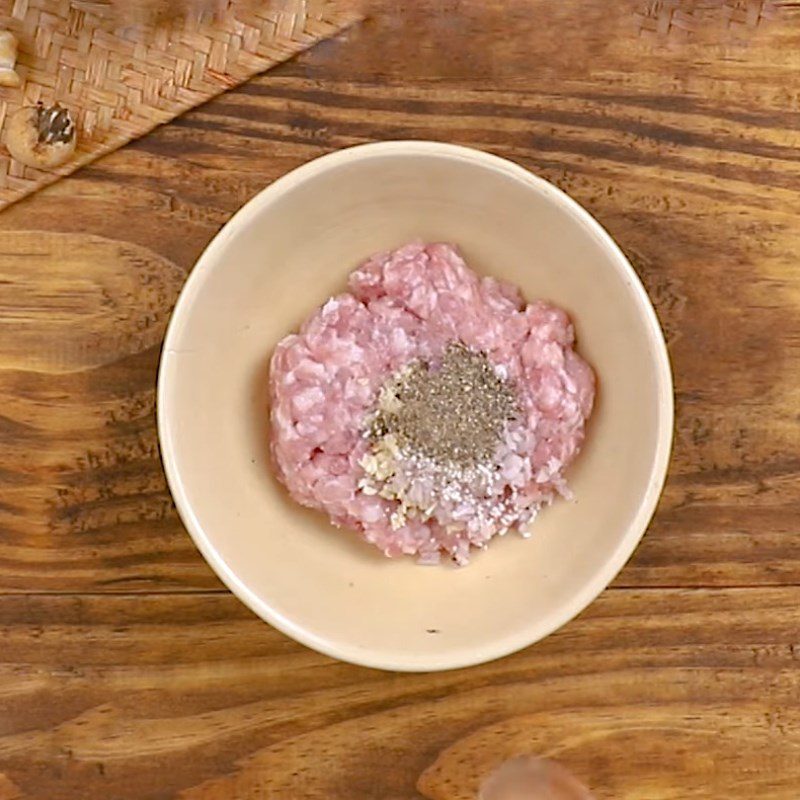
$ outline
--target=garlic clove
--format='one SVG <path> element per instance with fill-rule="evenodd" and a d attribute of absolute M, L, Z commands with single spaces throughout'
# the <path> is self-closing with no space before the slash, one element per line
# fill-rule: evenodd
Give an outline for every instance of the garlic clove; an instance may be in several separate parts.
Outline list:
<path fill-rule="evenodd" d="M 7 30 L 0 30 L 0 86 L 15 88 L 21 86 L 21 80 L 15 69 L 18 52 L 18 43 L 14 34 Z"/>
<path fill-rule="evenodd" d="M 40 103 L 36 106 L 22 108 L 11 117 L 7 126 L 5 143 L 13 158 L 28 166 L 44 170 L 57 168 L 67 162 L 75 152 L 77 141 L 77 135 L 75 123 L 69 111 L 57 103 L 48 107 Z"/>

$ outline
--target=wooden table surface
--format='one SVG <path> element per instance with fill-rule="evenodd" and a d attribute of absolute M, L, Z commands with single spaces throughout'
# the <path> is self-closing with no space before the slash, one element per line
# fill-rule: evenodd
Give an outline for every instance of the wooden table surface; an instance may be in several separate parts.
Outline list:
<path fill-rule="evenodd" d="M 502 758 L 527 751 L 562 759 L 605 800 L 796 799 L 800 794 L 800 13 L 793 6 L 755 26 L 738 17 L 726 32 L 724 9 L 760 2 L 681 2 L 668 33 L 650 39 L 659 5 L 643 0 L 375 0 L 370 21 L 0 214 L 0 800 L 224 800 L 420 800 L 472 800 L 480 777 Z M 578 619 L 537 646 L 485 667 L 435 675 L 395 675 L 344 665 L 305 649 L 260 622 L 224 589 L 199 555 L 175 514 L 158 458 L 153 385 L 170 307 L 199 252 L 241 203 L 284 172 L 321 153 L 363 141 L 433 137 L 479 147 L 516 160 L 566 189 L 604 224 L 631 257 L 656 304 L 669 340 L 676 380 L 677 430 L 670 477 L 658 513 L 635 557 L 608 591 Z"/>

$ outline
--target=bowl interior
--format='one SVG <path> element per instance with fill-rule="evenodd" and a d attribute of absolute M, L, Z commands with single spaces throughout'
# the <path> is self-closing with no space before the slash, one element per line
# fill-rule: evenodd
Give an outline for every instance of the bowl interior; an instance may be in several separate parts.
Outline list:
<path fill-rule="evenodd" d="M 552 187 L 502 160 L 459 148 L 423 143 L 395 143 L 352 149 L 313 163 L 274 184 L 240 212 L 205 252 L 178 303 L 165 345 L 159 391 L 159 418 L 165 464 L 179 510 L 201 550 L 228 585 L 262 617 L 309 645 L 347 660 L 393 669 L 436 669 L 467 665 L 503 655 L 546 635 L 581 610 L 610 581 L 635 547 L 652 513 L 664 477 L 672 429 L 671 386 L 665 348 L 655 317 L 637 280 L 616 247 L 586 214 Z M 565 308 L 575 321 L 579 350 L 599 376 L 598 400 L 584 450 L 568 474 L 577 501 L 559 502 L 539 515 L 529 540 L 510 534 L 475 556 L 468 568 L 420 567 L 411 560 L 387 560 L 351 532 L 333 529 L 322 516 L 293 504 L 271 474 L 268 452 L 267 363 L 275 343 L 296 327 L 313 308 L 344 288 L 347 274 L 368 255 L 415 239 L 457 243 L 471 268 L 518 284 L 527 299 L 546 298 Z"/>

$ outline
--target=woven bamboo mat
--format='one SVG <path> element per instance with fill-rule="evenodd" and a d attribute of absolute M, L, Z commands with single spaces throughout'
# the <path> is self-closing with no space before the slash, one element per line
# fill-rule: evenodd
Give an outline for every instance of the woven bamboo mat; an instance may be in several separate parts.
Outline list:
<path fill-rule="evenodd" d="M 785 4 L 784 0 L 647 0 L 633 17 L 639 35 L 646 39 L 667 37 L 681 41 L 708 40 L 723 42 L 745 41 L 760 26 L 776 18 Z"/>
<path fill-rule="evenodd" d="M 55 172 L 44 172 L 26 167 L 11 159 L 4 145 L 0 149 L 0 209 L 168 121 L 183 112 L 240 83 L 352 24 L 357 18 L 352 6 L 330 0 L 226 0 L 217 15 L 197 15 L 166 23 L 119 27 L 119 19 L 111 10 L 108 0 L 0 0 L 0 27 L 13 31 L 21 46 L 16 68 L 23 82 L 19 89 L 0 88 L 0 130 L 19 106 L 58 101 L 72 111 L 79 127 L 79 145 L 75 158 Z"/>

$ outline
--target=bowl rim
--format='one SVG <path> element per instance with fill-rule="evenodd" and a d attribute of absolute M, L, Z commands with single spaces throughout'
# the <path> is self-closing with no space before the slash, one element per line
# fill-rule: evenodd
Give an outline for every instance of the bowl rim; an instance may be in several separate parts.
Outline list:
<path fill-rule="evenodd" d="M 200 552 L 228 589 L 260 618 L 294 640 L 325 655 L 360 666 L 401 672 L 430 672 L 469 667 L 507 656 L 542 640 L 582 613 L 610 584 L 625 565 L 643 537 L 654 514 L 666 480 L 672 449 L 674 422 L 673 380 L 667 345 L 655 309 L 637 273 L 615 240 L 586 209 L 557 187 L 518 164 L 488 152 L 449 143 L 420 140 L 399 140 L 362 144 L 331 152 L 305 163 L 272 182 L 241 207 L 210 241 L 188 276 L 170 317 L 162 348 L 157 378 L 156 406 L 159 447 L 168 484 L 180 518 Z M 656 365 L 659 422 L 655 455 L 648 485 L 634 517 L 614 551 L 608 554 L 587 585 L 545 618 L 537 618 L 511 636 L 467 648 L 422 656 L 368 651 L 356 643 L 338 641 L 304 630 L 303 626 L 272 608 L 271 604 L 242 582 L 221 557 L 191 506 L 183 485 L 170 433 L 168 364 L 171 356 L 181 355 L 173 346 L 206 275 L 213 269 L 218 255 L 233 236 L 259 215 L 262 209 L 290 189 L 326 171 L 354 161 L 390 155 L 423 155 L 464 161 L 505 174 L 523 182 L 568 212 L 613 258 L 628 283 L 645 318 Z"/>

